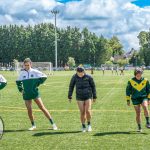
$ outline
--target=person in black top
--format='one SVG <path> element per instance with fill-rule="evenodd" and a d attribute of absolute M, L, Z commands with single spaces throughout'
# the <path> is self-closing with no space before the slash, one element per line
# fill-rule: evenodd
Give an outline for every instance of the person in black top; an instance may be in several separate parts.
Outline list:
<path fill-rule="evenodd" d="M 76 98 L 80 112 L 81 121 L 82 125 L 82 132 L 86 132 L 86 127 L 85 123 L 86 119 L 88 123 L 87 131 L 92 131 L 90 120 L 91 120 L 91 109 L 92 99 L 94 103 L 95 102 L 97 97 L 96 94 L 96 89 L 95 84 L 93 79 L 90 75 L 86 74 L 84 68 L 82 67 L 77 67 L 77 73 L 73 75 L 73 76 L 70 82 L 68 94 L 68 98 L 71 103 L 73 91 L 75 86 L 76 86 Z"/>

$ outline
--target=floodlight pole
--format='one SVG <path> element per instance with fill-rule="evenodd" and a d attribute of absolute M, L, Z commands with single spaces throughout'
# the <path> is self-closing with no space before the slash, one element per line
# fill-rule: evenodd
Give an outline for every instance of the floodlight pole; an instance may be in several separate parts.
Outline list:
<path fill-rule="evenodd" d="M 54 14 L 55 18 L 55 69 L 57 70 L 58 65 L 57 58 L 57 54 L 58 56 L 57 51 L 57 28 L 56 24 L 57 26 L 56 21 L 57 14 L 59 14 L 59 11 L 57 10 L 52 10 L 51 13 Z"/>
<path fill-rule="evenodd" d="M 150 48 L 150 29 L 149 27 L 148 39 L 148 48 Z"/>

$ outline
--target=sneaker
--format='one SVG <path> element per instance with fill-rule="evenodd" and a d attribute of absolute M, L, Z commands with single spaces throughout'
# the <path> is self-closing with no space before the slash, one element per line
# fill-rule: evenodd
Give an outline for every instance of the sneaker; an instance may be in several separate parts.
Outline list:
<path fill-rule="evenodd" d="M 136 131 L 141 133 L 142 131 L 142 129 L 139 129 Z"/>
<path fill-rule="evenodd" d="M 32 127 L 27 130 L 31 131 L 36 130 L 36 126 L 32 126 Z"/>
<path fill-rule="evenodd" d="M 55 125 L 57 124 L 53 124 L 52 126 L 53 130 L 58 130 L 57 126 Z"/>
<path fill-rule="evenodd" d="M 146 124 L 146 127 L 149 128 L 150 128 L 150 124 Z"/>
<path fill-rule="evenodd" d="M 83 128 L 82 126 L 82 132 L 86 132 L 86 128 Z"/>
<path fill-rule="evenodd" d="M 92 129 L 91 125 L 88 125 L 87 130 L 89 132 L 93 131 L 92 130 Z"/>

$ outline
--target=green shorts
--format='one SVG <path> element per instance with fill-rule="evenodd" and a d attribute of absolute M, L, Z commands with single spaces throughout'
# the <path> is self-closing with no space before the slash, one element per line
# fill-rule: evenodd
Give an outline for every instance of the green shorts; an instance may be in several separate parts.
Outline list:
<path fill-rule="evenodd" d="M 40 94 L 38 93 L 34 94 L 23 94 L 23 100 L 26 100 L 24 101 L 29 100 L 36 99 L 40 97 Z"/>
<path fill-rule="evenodd" d="M 144 101 L 148 101 L 148 99 L 146 98 L 140 98 L 136 99 L 132 99 L 133 106 L 134 105 L 139 105 L 143 103 Z"/>

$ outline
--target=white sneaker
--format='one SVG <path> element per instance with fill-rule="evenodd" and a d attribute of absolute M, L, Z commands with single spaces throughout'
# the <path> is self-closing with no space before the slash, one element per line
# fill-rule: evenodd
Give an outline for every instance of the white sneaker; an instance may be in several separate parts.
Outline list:
<path fill-rule="evenodd" d="M 92 129 L 91 125 L 88 125 L 87 130 L 89 132 L 93 131 L 92 130 Z"/>
<path fill-rule="evenodd" d="M 139 129 L 136 131 L 141 133 L 142 131 L 142 129 Z"/>
<path fill-rule="evenodd" d="M 53 124 L 52 126 L 53 130 L 58 130 L 57 126 L 55 125 L 57 124 Z"/>
<path fill-rule="evenodd" d="M 32 126 L 32 127 L 27 130 L 31 131 L 36 130 L 36 126 Z"/>
<path fill-rule="evenodd" d="M 86 128 L 83 128 L 82 126 L 82 132 L 86 132 Z"/>

